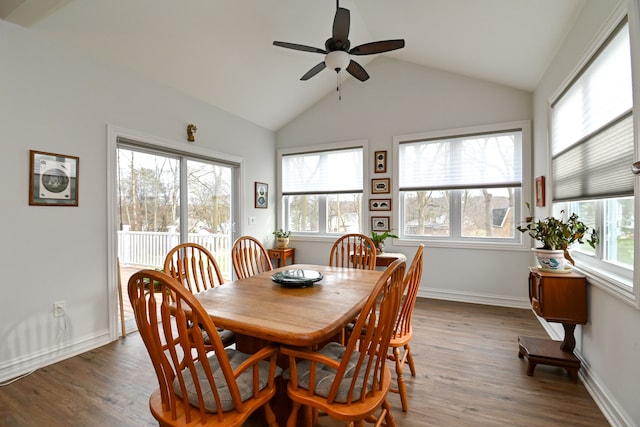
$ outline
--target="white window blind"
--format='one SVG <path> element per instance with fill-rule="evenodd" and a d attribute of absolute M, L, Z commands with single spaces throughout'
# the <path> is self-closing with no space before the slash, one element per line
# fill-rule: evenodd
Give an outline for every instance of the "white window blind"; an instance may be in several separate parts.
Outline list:
<path fill-rule="evenodd" d="M 284 155 L 282 159 L 282 195 L 341 193 L 355 193 L 363 191 L 363 151 L 361 147 L 344 149 Z"/>
<path fill-rule="evenodd" d="M 624 21 L 600 50 L 552 106 L 552 133 L 553 201 L 589 199 L 633 195 L 634 175 L 629 171 L 634 158 L 633 152 L 632 81 L 628 23 Z"/>
<path fill-rule="evenodd" d="M 452 137 L 441 139 L 405 142 L 399 145 L 399 187 L 401 191 L 415 191 L 447 189 L 462 189 L 512 187 L 520 187 L 522 182 L 522 130 L 517 130 L 480 135 Z"/>

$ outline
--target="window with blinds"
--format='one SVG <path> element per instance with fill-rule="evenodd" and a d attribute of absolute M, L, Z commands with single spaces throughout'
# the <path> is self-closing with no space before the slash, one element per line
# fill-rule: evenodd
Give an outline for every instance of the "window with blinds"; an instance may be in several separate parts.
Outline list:
<path fill-rule="evenodd" d="M 631 62 L 628 25 L 625 20 L 601 49 L 552 106 L 552 129 L 553 200 L 558 201 L 627 196 L 633 195 L 634 177 L 629 171 L 634 158 L 634 141 L 632 107 L 633 103 L 632 94 Z"/>
<path fill-rule="evenodd" d="M 363 165 L 363 146 L 283 154 L 281 158 L 281 188 L 283 199 L 284 223 L 287 229 L 295 233 L 315 234 L 319 235 L 337 233 L 360 232 L 362 221 L 362 198 L 364 178 Z"/>
<path fill-rule="evenodd" d="M 634 190 L 635 178 L 631 171 L 634 155 L 635 139 L 629 26 L 626 18 L 615 29 L 551 105 L 552 198 L 555 215 L 559 215 L 563 209 L 566 215 L 575 211 L 586 224 L 599 230 L 602 242 L 595 250 L 586 245 L 576 245 L 573 249 L 576 258 L 580 263 L 619 277 L 626 278 L 630 287 L 634 260 L 634 231 L 635 213 Z"/>
<path fill-rule="evenodd" d="M 503 243 L 520 243 L 521 239 L 515 228 L 521 205 L 521 189 L 523 185 L 523 127 L 509 128 L 513 124 L 496 125 L 445 132 L 434 136 L 427 134 L 398 139 L 398 164 L 402 235 L 407 238 L 425 237 L 446 240 L 477 241 Z M 523 121 L 516 125 L 524 125 Z"/>

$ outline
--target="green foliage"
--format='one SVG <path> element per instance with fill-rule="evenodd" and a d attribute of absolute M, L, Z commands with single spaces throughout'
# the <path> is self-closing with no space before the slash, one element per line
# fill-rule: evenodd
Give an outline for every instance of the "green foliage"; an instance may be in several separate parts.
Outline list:
<path fill-rule="evenodd" d="M 291 231 L 284 231 L 281 227 L 280 229 L 273 232 L 272 234 L 277 238 L 289 238 L 290 236 Z"/>
<path fill-rule="evenodd" d="M 552 217 L 548 217 L 544 219 L 535 219 L 530 216 L 526 219 L 523 225 L 516 227 L 520 232 L 527 233 L 534 239 L 540 241 L 543 245 L 542 249 L 561 250 L 566 250 L 573 242 L 586 243 L 595 248 L 599 241 L 598 231 L 585 225 L 583 222 L 578 219 L 578 215 L 573 212 L 566 221 Z M 526 203 L 527 208 L 530 210 L 530 204 Z"/>
<path fill-rule="evenodd" d="M 383 244 L 386 238 L 398 238 L 398 236 L 389 232 L 390 231 L 386 231 L 383 233 L 377 233 L 373 230 L 371 233 L 371 238 L 375 245 L 378 246 L 379 244 Z"/>

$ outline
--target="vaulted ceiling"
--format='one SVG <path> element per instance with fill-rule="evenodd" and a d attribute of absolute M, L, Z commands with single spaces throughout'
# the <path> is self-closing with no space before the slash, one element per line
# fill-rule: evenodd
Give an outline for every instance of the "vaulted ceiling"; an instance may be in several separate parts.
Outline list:
<path fill-rule="evenodd" d="M 271 130 L 276 130 L 334 90 L 336 85 L 335 72 L 326 69 L 306 82 L 299 78 L 323 59 L 323 55 L 274 47 L 272 41 L 279 40 L 324 48 L 324 41 L 330 37 L 337 2 L 330 0 L 1 0 L 0 17 L 76 47 L 100 61 L 123 66 L 147 78 L 197 98 Z M 535 87 L 586 0 L 342 0 L 339 5 L 351 10 L 351 28 L 349 38 L 353 46 L 377 40 L 405 38 L 406 48 L 397 51 L 355 58 L 363 66 L 380 55 L 531 91 Z M 370 81 L 358 84 L 365 90 L 367 83 L 377 79 L 371 72 Z"/>

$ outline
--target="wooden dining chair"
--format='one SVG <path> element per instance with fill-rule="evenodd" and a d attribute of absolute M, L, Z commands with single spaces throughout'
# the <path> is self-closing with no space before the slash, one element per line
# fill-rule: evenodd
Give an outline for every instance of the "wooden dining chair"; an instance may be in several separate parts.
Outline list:
<path fill-rule="evenodd" d="M 330 251 L 329 266 L 336 266 L 372 270 L 376 268 L 376 252 L 375 245 L 369 237 L 363 234 L 355 233 L 350 233 L 342 236 L 335 241 Z"/>
<path fill-rule="evenodd" d="M 225 283 L 216 260 L 209 250 L 199 244 L 193 243 L 183 243 L 174 247 L 167 253 L 164 263 L 164 272 L 172 276 L 182 283 L 193 293 L 200 292 Z"/>
<path fill-rule="evenodd" d="M 176 246 L 169 251 L 165 258 L 163 271 L 180 282 L 192 293 L 198 293 L 214 287 L 223 284 L 224 280 L 216 260 L 209 250 L 201 245 L 194 243 L 184 243 Z M 228 346 L 235 343 L 235 335 L 232 331 L 220 328 L 216 328 L 220 336 L 224 345 Z M 209 342 L 206 336 L 205 341 Z"/>
<path fill-rule="evenodd" d="M 404 289 L 403 302 L 398 314 L 392 336 L 390 342 L 390 353 L 387 358 L 395 362 L 395 368 L 397 379 L 397 388 L 391 388 L 390 391 L 399 393 L 403 412 L 408 412 L 408 401 L 405 381 L 403 375 L 403 367 L 405 363 L 408 363 L 412 377 L 417 375 L 410 347 L 410 343 L 413 333 L 411 322 L 413 313 L 422 276 L 423 266 L 423 257 L 424 245 L 420 244 L 404 279 L 403 285 Z"/>
<path fill-rule="evenodd" d="M 387 397 L 390 386 L 391 373 L 386 363 L 389 344 L 402 296 L 405 261 L 396 260 L 387 268 L 374 287 L 354 325 L 354 330 L 346 346 L 336 342 L 331 342 L 317 351 L 283 346 L 280 352 L 289 357 L 289 368 L 282 374 L 287 383 L 287 392 L 293 403 L 293 408 L 287 423 L 288 427 L 295 427 L 300 406 L 305 406 L 308 426 L 316 421 L 318 411 L 322 411 L 335 419 L 360 426 L 365 421 L 369 422 L 384 421 L 387 426 L 395 427 L 395 423 Z"/>
<path fill-rule="evenodd" d="M 225 348 L 216 331 L 215 324 L 197 299 L 184 285 L 163 272 L 152 270 L 141 270 L 133 275 L 128 282 L 128 292 L 138 329 L 149 354 L 160 387 L 152 392 L 149 401 L 150 411 L 161 426 L 241 426 L 258 408 L 264 408 L 267 424 L 271 427 L 277 426 L 275 415 L 270 406 L 270 401 L 276 390 L 274 378 L 282 372 L 276 365 L 277 347 L 265 346 L 253 355 L 245 354 L 233 349 Z M 204 345 L 204 333 L 211 337 L 211 346 Z M 191 328 L 188 324 L 200 324 L 201 328 Z"/>
<path fill-rule="evenodd" d="M 243 279 L 265 271 L 273 270 L 273 267 L 267 251 L 258 239 L 251 236 L 240 236 L 234 243 L 232 249 L 232 261 L 235 273 L 238 279 Z"/>

